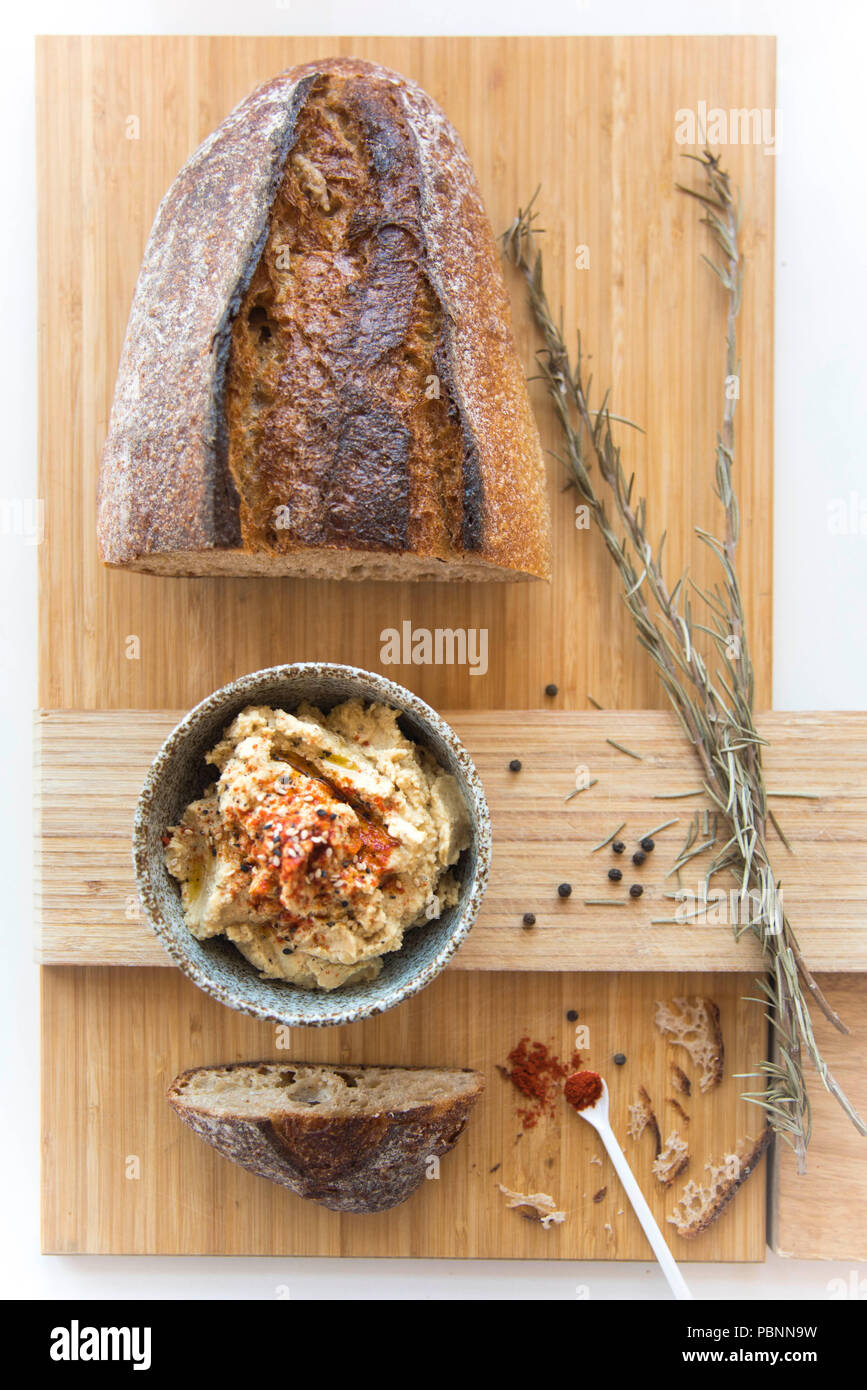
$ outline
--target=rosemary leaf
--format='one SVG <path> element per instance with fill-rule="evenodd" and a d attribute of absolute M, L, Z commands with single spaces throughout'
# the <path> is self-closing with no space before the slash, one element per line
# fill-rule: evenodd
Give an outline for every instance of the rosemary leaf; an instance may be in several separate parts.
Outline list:
<path fill-rule="evenodd" d="M 607 738 L 606 742 L 619 751 L 636 760 L 643 760 L 643 755 L 628 748 L 611 738 Z"/>
<path fill-rule="evenodd" d="M 703 794 L 703 788 L 699 788 L 692 791 L 654 794 L 653 799 L 683 799 L 698 796 Z"/>
<path fill-rule="evenodd" d="M 674 817 L 656 826 L 639 837 L 639 841 L 645 838 L 649 838 L 674 824 L 678 823 L 680 817 Z"/>
<path fill-rule="evenodd" d="M 625 827 L 626 820 L 616 827 L 607 838 L 592 848 L 591 852 L 594 853 L 603 848 L 613 841 L 617 834 Z"/>

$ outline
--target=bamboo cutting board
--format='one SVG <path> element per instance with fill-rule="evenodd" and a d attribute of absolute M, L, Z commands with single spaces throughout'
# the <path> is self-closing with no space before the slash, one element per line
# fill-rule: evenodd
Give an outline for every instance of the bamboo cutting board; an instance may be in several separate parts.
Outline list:
<path fill-rule="evenodd" d="M 385 628 L 487 628 L 491 663 L 485 676 L 452 665 L 387 668 L 437 709 L 538 708 L 548 681 L 559 684 L 556 708 L 586 708 L 588 690 L 606 707 L 641 709 L 663 704 L 654 670 L 639 654 L 607 557 L 593 532 L 575 529 L 574 498 L 561 492 L 562 474 L 552 462 L 550 473 L 556 572 L 553 585 L 340 584 L 261 580 L 182 580 L 104 571 L 97 558 L 94 530 L 97 461 L 104 440 L 116 367 L 141 254 L 158 202 L 192 150 L 254 85 L 293 63 L 339 51 L 378 60 L 417 80 L 439 101 L 464 137 L 495 232 L 502 231 L 539 183 L 549 292 L 566 325 L 580 325 L 597 386 L 613 386 L 613 408 L 645 428 L 628 434 L 629 461 L 652 504 L 652 526 L 666 532 L 669 572 L 679 574 L 689 553 L 692 577 L 702 586 L 715 570 L 691 527 L 717 521 L 712 453 L 722 390 L 724 327 L 718 284 L 699 258 L 709 248 L 696 205 L 673 188 L 692 171 L 675 139 L 675 113 L 702 98 L 723 108 L 775 107 L 773 39 L 166 39 L 61 37 L 40 40 L 38 55 L 41 458 L 46 540 L 41 550 L 41 705 L 46 708 L 186 708 L 237 675 L 287 660 L 336 660 L 378 670 Z M 738 411 L 744 590 L 758 674 L 757 708 L 771 707 L 772 313 L 773 167 L 760 146 L 732 145 L 725 151 L 745 204 L 744 239 L 749 271 L 741 322 L 743 392 Z M 531 370 L 533 346 L 521 290 L 512 278 L 518 346 Z M 547 408 L 537 411 L 545 447 L 560 447 Z M 575 269 L 578 245 L 589 247 L 590 269 Z"/>
<path fill-rule="evenodd" d="M 728 1212 L 702 1238 L 684 1241 L 667 1222 L 684 1180 L 665 1192 L 652 1174 L 653 1146 L 648 1133 L 637 1144 L 626 1137 L 626 1110 L 639 1084 L 647 1087 L 664 1136 L 677 1127 L 690 1144 L 692 1175 L 700 1179 L 703 1163 L 757 1127 L 756 1113 L 740 1099 L 734 1073 L 750 1071 L 767 1046 L 761 1007 L 740 1001 L 752 991 L 750 977 L 535 974 L 478 977 L 448 970 L 417 998 L 375 1019 L 340 1029 L 293 1030 L 285 1048 L 277 1048 L 275 1028 L 220 1007 L 174 971 L 58 968 L 42 972 L 51 982 L 52 1026 L 44 1080 L 46 1112 L 53 1118 L 44 1140 L 44 1248 L 55 1253 L 141 1253 L 646 1259 L 653 1258 L 597 1136 L 561 1102 L 550 1119 L 525 1132 L 515 1110 L 524 1100 L 496 1070 L 525 1030 L 568 1059 L 578 1025 L 589 1031 L 582 1054 L 591 1066 L 604 1066 L 610 1087 L 612 1123 L 678 1258 L 689 1260 L 759 1260 L 764 1252 L 764 1163 L 737 1195 Z M 477 1067 L 486 1074 L 486 1089 L 457 1148 L 441 1160 L 440 1173 L 401 1207 L 374 1217 L 332 1213 L 231 1165 L 187 1131 L 162 1098 L 175 1072 L 200 1063 L 268 1057 L 278 1060 L 436 1062 Z M 654 1001 L 686 990 L 711 992 L 719 1005 L 728 1057 L 726 1078 L 718 1091 L 684 1100 L 689 1125 L 672 1110 L 670 1068 L 675 1060 L 697 1078 L 682 1050 L 665 1045 L 653 1026 Z M 498 1183 L 514 1191 L 548 1193 L 566 1213 L 566 1222 L 547 1231 L 506 1207 Z M 615 1051 L 628 1059 L 620 1068 L 610 1062 Z M 579 1012 L 579 1025 L 565 1019 L 572 1009 Z"/>
<path fill-rule="evenodd" d="M 48 710 L 183 710 L 238 673 L 293 659 L 328 659 L 378 669 L 383 629 L 402 626 L 487 628 L 491 664 L 483 677 L 457 666 L 388 668 L 436 708 L 472 711 L 536 709 L 548 681 L 558 683 L 554 710 L 586 709 L 588 690 L 606 706 L 638 710 L 663 704 L 654 673 L 638 651 L 606 557 L 594 534 L 575 530 L 573 501 L 551 463 L 556 574 L 552 586 L 403 586 L 157 578 L 101 570 L 93 537 L 96 477 L 118 355 L 141 253 L 158 201 L 193 148 L 254 85 L 293 63 L 338 52 L 376 59 L 418 80 L 444 107 L 465 139 L 496 232 L 540 182 L 549 293 L 567 325 L 580 324 L 597 383 L 614 387 L 614 408 L 647 430 L 628 437 L 629 454 L 659 533 L 666 528 L 672 572 L 690 558 L 698 584 L 708 576 L 708 559 L 691 544 L 692 523 L 714 525 L 712 450 L 719 405 L 723 326 L 716 285 L 698 257 L 707 247 L 693 205 L 672 190 L 685 171 L 674 136 L 676 112 L 702 101 L 728 109 L 774 107 L 774 40 L 758 38 L 643 39 L 60 38 L 38 41 L 40 491 L 45 503 L 45 540 L 41 547 L 40 706 Z M 273 1034 L 205 999 L 172 970 L 42 968 L 46 1249 L 62 1251 L 201 1251 L 643 1257 L 647 1250 L 613 1196 L 591 1201 L 604 1182 L 579 1122 L 546 1127 L 519 1141 L 508 1094 L 493 1068 L 523 1031 L 563 1045 L 563 1011 L 571 1006 L 592 1014 L 590 1057 L 601 1065 L 620 1046 L 630 1057 L 618 1089 L 621 1122 L 628 1088 L 642 1080 L 665 1101 L 666 1049 L 652 1026 L 652 1002 L 672 984 L 655 976 L 448 972 L 422 995 L 381 1019 L 297 1041 L 315 1056 L 480 1064 L 489 1076 L 489 1093 L 460 1147 L 406 1207 L 377 1220 L 333 1216 L 228 1168 L 173 1122 L 160 1097 L 165 1080 L 191 1062 L 274 1054 Z M 742 576 L 757 665 L 759 708 L 771 703 L 772 341 L 773 163 L 758 146 L 732 145 L 725 153 L 745 204 L 744 243 L 750 269 L 743 312 L 739 490 L 744 527 Z M 764 1241 L 762 1169 L 715 1228 L 686 1252 L 691 1258 L 760 1259 Z M 729 974 L 681 979 L 678 987 L 709 990 L 724 1009 L 729 1046 L 743 1069 L 765 1050 L 745 979 Z M 696 1169 L 753 1123 L 729 1078 L 709 1109 L 691 1119 Z M 499 1175 L 508 1186 L 550 1190 L 571 1214 L 561 1230 L 545 1233 L 504 1208 L 493 1184 Z M 516 337 L 530 371 L 534 344 L 516 288 Z M 544 445 L 557 445 L 549 415 L 537 396 Z M 128 1156 L 137 1157 L 139 1177 L 123 1177 Z M 589 269 L 576 269 L 578 246 L 589 251 Z"/>

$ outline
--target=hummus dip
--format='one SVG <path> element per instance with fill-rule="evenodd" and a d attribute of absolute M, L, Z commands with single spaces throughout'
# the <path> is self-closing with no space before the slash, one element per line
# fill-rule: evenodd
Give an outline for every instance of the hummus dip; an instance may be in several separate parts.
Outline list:
<path fill-rule="evenodd" d="M 237 716 L 205 759 L 219 770 L 219 777 L 167 833 L 166 865 L 180 883 L 186 925 L 200 941 L 224 934 L 265 977 L 281 979 L 303 987 L 329 990 L 379 975 L 383 954 L 399 949 L 408 928 L 433 920 L 458 901 L 458 884 L 450 869 L 470 843 L 470 820 L 455 779 L 399 730 L 395 709 L 351 699 L 326 714 L 305 703 L 295 715 L 267 707 L 249 707 Z"/>

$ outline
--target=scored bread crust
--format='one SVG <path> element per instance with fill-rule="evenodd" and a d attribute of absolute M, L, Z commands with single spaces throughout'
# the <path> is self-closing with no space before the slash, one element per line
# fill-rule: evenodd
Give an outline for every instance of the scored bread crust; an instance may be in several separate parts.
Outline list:
<path fill-rule="evenodd" d="M 166 1098 L 179 1117 L 198 1135 L 227 1158 L 255 1174 L 336 1211 L 371 1213 L 387 1210 L 406 1200 L 424 1182 L 430 1159 L 438 1158 L 454 1147 L 485 1084 L 482 1074 L 468 1069 L 403 1067 L 326 1066 L 288 1061 L 284 1063 L 252 1062 L 193 1068 L 179 1074 L 168 1087 Z M 331 1104 L 321 1107 L 287 1100 L 281 1108 L 263 1103 L 260 1113 L 237 1107 L 222 1110 L 184 1094 L 191 1082 L 265 1073 L 276 1078 L 300 1073 L 305 1083 L 329 1077 L 363 1077 L 365 1073 L 388 1074 L 393 1083 L 430 1071 L 445 1079 L 446 1093 L 426 1102 L 398 1100 L 369 1113 Z"/>
<path fill-rule="evenodd" d="M 101 557 L 106 563 L 170 574 L 307 574 L 328 577 L 507 579 L 550 576 L 551 544 L 543 457 L 521 366 L 512 341 L 510 308 L 499 257 L 468 157 L 457 133 L 429 96 L 413 83 L 378 65 L 351 59 L 328 59 L 290 69 L 259 88 L 237 107 L 187 162 L 159 207 L 144 256 L 122 351 L 101 471 L 97 529 Z M 460 489 L 458 514 L 449 518 L 452 545 L 414 548 L 410 538 L 389 532 L 381 543 L 363 531 L 319 539 L 263 544 L 261 534 L 243 535 L 241 502 L 229 464 L 225 393 L 233 325 L 268 238 L 269 219 L 305 105 L 324 80 L 360 83 L 376 113 L 383 144 L 370 153 L 379 166 L 408 131 L 413 146 L 422 273 L 437 301 L 441 327 L 435 370 L 446 395 L 449 421 L 458 434 Z M 375 516 L 378 483 L 390 462 L 375 458 L 355 466 L 351 481 L 367 517 Z M 341 362 L 313 360 L 312 369 L 340 375 Z M 376 411 L 360 427 L 372 439 Z M 365 440 L 354 447 L 363 461 Z M 371 385 L 361 370 L 362 393 Z"/>

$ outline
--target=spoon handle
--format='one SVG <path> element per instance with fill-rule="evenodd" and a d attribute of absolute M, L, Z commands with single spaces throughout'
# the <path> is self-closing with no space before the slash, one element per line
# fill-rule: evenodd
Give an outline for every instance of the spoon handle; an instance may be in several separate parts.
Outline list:
<path fill-rule="evenodd" d="M 623 1152 L 609 1125 L 598 1126 L 598 1131 L 634 1210 L 672 1291 L 677 1300 L 692 1300 L 692 1295 L 635 1178 Z"/>

